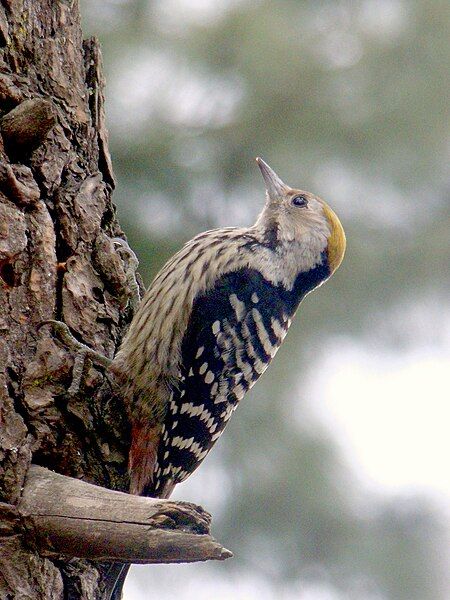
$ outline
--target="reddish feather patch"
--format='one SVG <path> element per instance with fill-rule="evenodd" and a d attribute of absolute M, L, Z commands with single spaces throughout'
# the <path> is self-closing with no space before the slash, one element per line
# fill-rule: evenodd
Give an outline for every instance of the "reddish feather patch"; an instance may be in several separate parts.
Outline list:
<path fill-rule="evenodd" d="M 161 432 L 161 426 L 159 425 L 151 428 L 141 422 L 134 422 L 132 425 L 132 441 L 129 456 L 128 468 L 130 475 L 130 493 L 137 495 L 141 495 L 146 487 L 152 483 L 160 438 Z"/>

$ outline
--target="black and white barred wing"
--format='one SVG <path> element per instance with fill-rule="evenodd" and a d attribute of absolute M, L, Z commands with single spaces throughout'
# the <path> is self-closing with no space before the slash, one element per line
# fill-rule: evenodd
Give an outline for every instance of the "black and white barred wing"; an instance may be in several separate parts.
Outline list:
<path fill-rule="evenodd" d="M 195 299 L 190 321 L 182 345 L 182 369 L 179 388 L 173 390 L 162 434 L 153 484 L 156 492 L 169 480 L 179 482 L 186 478 L 201 462 L 221 434 L 233 411 L 246 392 L 266 369 L 286 334 L 294 308 L 289 297 L 282 288 L 268 285 L 259 272 L 247 269 L 223 275 L 213 289 Z"/>

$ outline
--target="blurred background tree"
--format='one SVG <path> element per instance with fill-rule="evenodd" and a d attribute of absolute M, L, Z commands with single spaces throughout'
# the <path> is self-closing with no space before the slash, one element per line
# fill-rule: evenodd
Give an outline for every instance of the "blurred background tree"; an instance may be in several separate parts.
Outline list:
<path fill-rule="evenodd" d="M 123 226 L 139 256 L 147 285 L 166 259 L 195 233 L 214 226 L 251 224 L 262 206 L 265 194 L 253 158 L 261 154 L 288 183 L 324 196 L 342 218 L 348 237 L 347 257 L 334 279 L 304 302 L 289 336 L 272 367 L 240 407 L 222 439 L 199 471 L 177 490 L 176 497 L 203 503 L 215 516 L 215 533 L 237 556 L 225 564 L 134 568 L 126 590 L 126 598 L 229 599 L 297 598 L 303 600 L 445 600 L 445 525 L 450 490 L 445 464 L 450 449 L 446 427 L 450 333 L 448 284 L 449 232 L 449 45 L 450 5 L 446 1 L 404 0 L 319 1 L 283 0 L 86 0 L 82 5 L 85 32 L 101 38 L 107 78 L 108 123 L 118 188 L 114 196 Z"/>

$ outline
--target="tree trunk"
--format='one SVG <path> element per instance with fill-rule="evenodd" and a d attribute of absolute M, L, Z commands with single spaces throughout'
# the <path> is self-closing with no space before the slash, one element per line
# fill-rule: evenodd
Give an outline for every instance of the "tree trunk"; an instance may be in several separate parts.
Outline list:
<path fill-rule="evenodd" d="M 64 321 L 76 338 L 105 357 L 112 358 L 133 312 L 138 284 L 130 275 L 136 259 L 113 238 L 123 238 L 111 200 L 114 183 L 104 121 L 101 58 L 96 40 L 82 41 L 77 0 L 0 0 L 0 459 L 0 599 L 101 600 L 123 564 L 227 559 L 232 554 L 209 536 L 210 516 L 202 509 L 188 503 L 143 499 L 97 488 L 78 479 L 118 491 L 128 491 L 127 459 L 129 444 L 129 425 L 123 400 L 115 394 L 105 370 L 108 360 L 92 363 L 93 351 L 80 362 L 70 343 L 56 339 L 48 320 Z"/>
<path fill-rule="evenodd" d="M 82 42 L 78 0 L 2 0 L 0 7 L 0 351 L 0 501 L 7 505 L 17 505 L 31 461 L 69 476 L 118 490 L 127 490 L 126 460 L 128 445 L 128 425 L 121 399 L 113 396 L 101 368 L 87 364 L 81 389 L 74 396 L 66 393 L 72 377 L 73 353 L 55 339 L 49 326 L 38 327 L 44 319 L 65 320 L 76 338 L 111 358 L 132 313 L 126 267 L 111 238 L 122 236 L 110 198 L 114 184 L 104 122 L 101 61 L 98 43 L 93 39 Z M 12 517 L 0 523 L 0 598 L 28 599 L 101 598 L 101 566 L 83 559 L 45 558 L 25 542 Z"/>

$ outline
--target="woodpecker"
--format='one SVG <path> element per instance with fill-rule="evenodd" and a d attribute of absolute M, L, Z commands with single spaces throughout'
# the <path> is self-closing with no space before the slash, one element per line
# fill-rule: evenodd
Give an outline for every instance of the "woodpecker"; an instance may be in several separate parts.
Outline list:
<path fill-rule="evenodd" d="M 344 230 L 337 216 L 323 200 L 311 193 L 288 187 L 261 158 L 256 158 L 266 186 L 266 203 L 255 224 L 246 228 L 231 227 L 215 229 L 197 235 L 165 264 L 145 294 L 111 366 L 127 403 L 132 429 L 129 459 L 130 493 L 168 498 L 176 484 L 182 482 L 198 467 L 222 433 L 238 403 L 266 369 L 280 346 L 302 299 L 331 276 L 343 260 L 346 243 Z"/>

